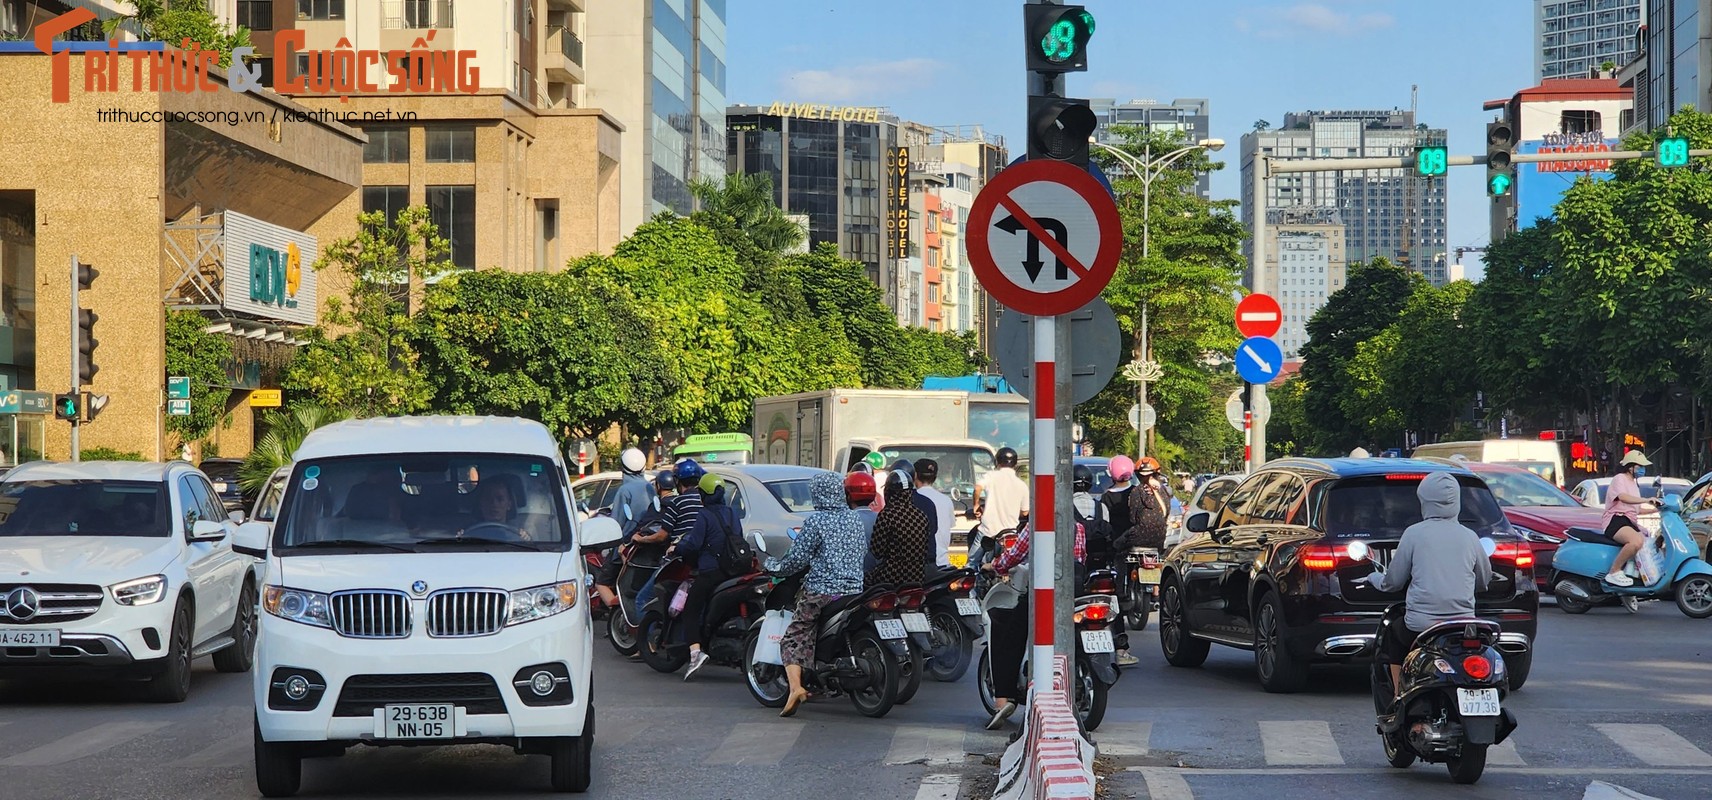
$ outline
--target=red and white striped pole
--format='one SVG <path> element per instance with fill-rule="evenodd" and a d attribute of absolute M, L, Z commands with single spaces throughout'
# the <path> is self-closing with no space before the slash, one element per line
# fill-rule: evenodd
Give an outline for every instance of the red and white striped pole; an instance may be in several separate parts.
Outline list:
<path fill-rule="evenodd" d="M 1057 409 L 1057 331 L 1059 320 L 1056 316 L 1035 316 L 1033 320 L 1033 423 L 1031 447 L 1031 499 L 1030 506 L 1033 639 L 1031 667 L 1036 696 L 1042 691 L 1050 691 L 1054 650 L 1055 602 L 1054 587 L 1056 553 L 1055 528 Z"/>

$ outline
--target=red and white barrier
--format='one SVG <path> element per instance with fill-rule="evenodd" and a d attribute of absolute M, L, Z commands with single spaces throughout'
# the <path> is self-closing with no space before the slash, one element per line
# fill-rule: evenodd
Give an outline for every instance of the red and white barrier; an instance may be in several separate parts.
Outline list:
<path fill-rule="evenodd" d="M 996 800 L 1093 800 L 1095 793 L 1093 766 L 1095 747 L 1082 733 L 1068 699 L 1070 669 L 1066 657 L 1056 656 L 1053 661 L 1051 689 L 1042 691 L 1038 686 L 1032 694 L 1022 729 L 1001 758 Z"/>

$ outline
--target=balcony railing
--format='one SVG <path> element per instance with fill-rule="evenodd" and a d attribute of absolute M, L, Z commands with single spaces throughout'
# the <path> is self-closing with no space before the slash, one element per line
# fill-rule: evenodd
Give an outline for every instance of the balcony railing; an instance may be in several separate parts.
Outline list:
<path fill-rule="evenodd" d="M 557 35 L 560 40 L 560 48 L 564 56 L 571 61 L 579 65 L 583 65 L 583 42 L 570 29 L 554 25 L 550 30 L 550 35 Z"/>
<path fill-rule="evenodd" d="M 383 13 L 382 26 L 387 29 L 412 29 L 449 28 L 454 25 L 454 0 L 383 0 L 382 7 Z"/>

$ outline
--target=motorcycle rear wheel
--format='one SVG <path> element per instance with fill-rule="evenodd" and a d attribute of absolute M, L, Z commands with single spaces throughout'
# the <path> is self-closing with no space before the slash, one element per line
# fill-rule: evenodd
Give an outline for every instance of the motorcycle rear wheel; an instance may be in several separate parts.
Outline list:
<path fill-rule="evenodd" d="M 687 663 L 689 656 L 687 647 L 677 648 L 670 646 L 667 640 L 671 633 L 671 628 L 658 613 L 645 614 L 638 628 L 639 651 L 644 662 L 656 671 L 667 674 L 675 673 Z"/>
<path fill-rule="evenodd" d="M 1577 615 L 1586 613 L 1591 607 L 1591 603 L 1578 599 L 1563 592 L 1554 590 L 1559 609 L 1568 614 Z M 1576 580 L 1571 577 L 1564 580 Z"/>
<path fill-rule="evenodd" d="M 789 684 L 783 666 L 755 661 L 760 635 L 758 628 L 749 633 L 745 640 L 743 664 L 745 683 L 753 697 L 764 707 L 775 708 L 783 708 L 789 695 Z"/>
<path fill-rule="evenodd" d="M 1486 764 L 1488 745 L 1463 744 L 1461 756 L 1446 762 L 1447 769 L 1454 783 L 1461 784 L 1472 784 L 1478 781 L 1483 773 Z"/>
<path fill-rule="evenodd" d="M 870 678 L 870 685 L 859 689 L 850 690 L 849 694 L 855 708 L 865 716 L 876 718 L 886 716 L 896 702 L 899 686 L 899 668 L 895 657 L 874 634 L 864 631 L 853 637 L 851 653 Z"/>
<path fill-rule="evenodd" d="M 1401 729 L 1397 732 L 1390 734 L 1381 734 L 1383 748 L 1388 762 L 1392 767 L 1401 769 L 1410 767 L 1417 758 L 1416 754 L 1401 741 L 1403 735 Z"/>
<path fill-rule="evenodd" d="M 627 658 L 637 653 L 639 644 L 639 634 L 638 629 L 627 622 L 623 611 L 617 608 L 610 608 L 607 614 L 607 637 L 617 652 Z"/>
<path fill-rule="evenodd" d="M 928 677 L 941 682 L 956 682 L 968 671 L 973 653 L 973 643 L 958 614 L 941 608 L 931 615 L 932 637 L 939 645 L 927 660 L 925 670 Z"/>
<path fill-rule="evenodd" d="M 927 661 L 923 653 L 913 642 L 908 642 L 908 655 L 898 657 L 895 663 L 899 676 L 899 686 L 895 703 L 899 705 L 905 704 L 915 696 L 921 685 Z"/>

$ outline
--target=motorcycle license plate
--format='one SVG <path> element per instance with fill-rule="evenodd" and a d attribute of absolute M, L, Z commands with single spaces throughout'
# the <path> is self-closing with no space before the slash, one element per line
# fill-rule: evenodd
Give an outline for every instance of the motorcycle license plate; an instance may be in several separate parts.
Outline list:
<path fill-rule="evenodd" d="M 981 606 L 978 600 L 971 598 L 958 598 L 956 601 L 956 606 L 960 615 L 971 616 L 979 616 L 982 612 Z"/>
<path fill-rule="evenodd" d="M 901 639 L 907 636 L 906 627 L 902 621 L 895 619 L 874 619 L 874 624 L 878 633 L 883 639 L 890 640 Z"/>
<path fill-rule="evenodd" d="M 1160 583 L 1162 575 L 1162 569 L 1158 568 L 1152 569 L 1144 569 L 1139 571 L 1139 582 L 1146 584 L 1156 584 Z"/>
<path fill-rule="evenodd" d="M 927 617 L 924 613 L 902 613 L 901 618 L 905 630 L 910 633 L 931 633 L 931 627 Z"/>
<path fill-rule="evenodd" d="M 1112 653 L 1115 649 L 1113 637 L 1110 630 L 1087 630 L 1079 632 L 1084 651 L 1088 653 Z"/>
<path fill-rule="evenodd" d="M 1497 688 L 1475 689 L 1461 689 L 1457 690 L 1460 715 L 1465 717 L 1474 716 L 1500 716 L 1500 702 Z"/>

